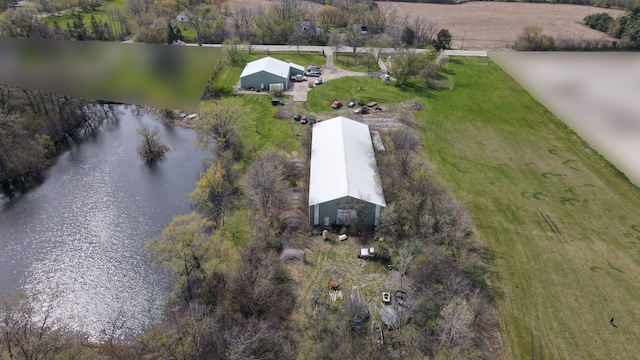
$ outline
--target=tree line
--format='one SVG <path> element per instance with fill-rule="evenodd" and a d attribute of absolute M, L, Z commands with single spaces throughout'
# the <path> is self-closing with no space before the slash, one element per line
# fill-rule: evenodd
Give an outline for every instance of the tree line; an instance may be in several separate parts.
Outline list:
<path fill-rule="evenodd" d="M 102 3 L 96 0 L 39 0 L 20 7 L 5 6 L 0 17 L 0 35 L 8 37 L 117 41 L 130 37 L 142 43 L 170 44 L 186 40 L 198 43 L 221 43 L 229 40 L 247 44 L 284 44 L 299 45 L 303 44 L 326 45 L 331 42 L 341 42 L 352 48 L 365 46 L 398 48 L 404 46 L 422 47 L 433 44 L 438 30 L 437 22 L 417 16 L 401 16 L 390 5 L 369 0 L 359 1 L 335 0 L 324 2 L 322 7 L 313 6 L 294 0 L 277 0 L 267 7 L 248 7 L 230 8 L 225 1 L 203 0 L 192 0 L 188 1 L 168 0 L 152 2 L 144 0 L 125 0 L 122 6 L 111 4 L 105 6 L 106 20 L 96 19 L 93 14 L 88 24 L 78 9 L 88 11 L 95 10 Z M 73 20 L 63 23 L 54 22 L 53 26 L 48 27 L 42 14 L 51 16 L 62 11 L 72 12 Z M 186 38 L 184 29 L 190 30 L 191 38 Z"/>
<path fill-rule="evenodd" d="M 493 303 L 493 295 L 487 284 L 490 255 L 479 242 L 470 216 L 439 181 L 427 161 L 420 141 L 412 131 L 405 128 L 386 134 L 387 151 L 378 156 L 380 178 L 389 206 L 383 214 L 378 231 L 397 250 L 402 273 L 406 272 L 410 282 L 414 285 L 415 301 L 407 316 L 413 320 L 405 327 L 400 329 L 399 336 L 416 354 L 442 359 L 477 358 L 493 358 L 496 354 L 491 352 L 490 338 L 500 333 Z"/>
<path fill-rule="evenodd" d="M 287 203 L 287 192 L 291 185 L 286 178 L 303 176 L 291 166 L 285 154 L 278 149 L 267 149 L 256 153 L 245 148 L 240 138 L 240 127 L 244 126 L 249 115 L 236 98 L 226 98 L 202 103 L 199 116 L 193 123 L 200 147 L 213 150 L 215 157 L 208 169 L 202 173 L 190 198 L 196 212 L 176 217 L 161 235 L 148 241 L 147 248 L 155 262 L 177 276 L 165 315 L 159 323 L 150 327 L 141 335 L 138 350 L 146 354 L 156 354 L 159 358 L 200 359 L 245 359 L 249 358 L 282 359 L 295 358 L 294 325 L 289 316 L 297 303 L 292 279 L 277 255 L 282 248 L 280 237 L 285 228 L 281 214 Z"/>
<path fill-rule="evenodd" d="M 614 38 L 621 39 L 623 43 L 627 43 L 631 45 L 640 46 L 640 1 L 637 1 L 630 6 L 624 15 L 615 19 L 606 13 L 599 13 L 586 16 L 584 19 L 585 24 L 593 29 L 606 33 Z"/>
<path fill-rule="evenodd" d="M 524 28 L 518 37 L 513 47 L 517 50 L 530 51 L 571 51 L 616 50 L 637 50 L 640 46 L 640 2 L 636 0 L 633 4 L 630 5 L 624 16 L 615 19 L 606 13 L 599 13 L 586 16 L 584 19 L 586 25 L 592 28 L 603 32 L 619 40 L 610 40 L 606 39 L 592 40 L 580 40 L 569 38 L 557 38 L 543 33 L 543 28 L 536 26 L 528 26 Z"/>
<path fill-rule="evenodd" d="M 146 247 L 154 262 L 175 275 L 174 287 L 168 297 L 164 315 L 158 323 L 150 326 L 134 341 L 118 341 L 118 330 L 125 319 L 117 318 L 103 330 L 103 343 L 88 346 L 82 336 L 69 330 L 62 319 L 54 317 L 55 301 L 49 302 L 45 309 L 38 306 L 52 294 L 21 293 L 6 297 L 0 304 L 0 357 L 27 359 L 57 359 L 105 357 L 123 359 L 155 358 L 162 359 L 281 359 L 294 358 L 296 354 L 293 323 L 288 320 L 297 300 L 293 292 L 294 286 L 287 270 L 277 257 L 281 247 L 280 236 L 284 228 L 281 218 L 282 209 L 287 203 L 287 191 L 291 185 L 287 178 L 303 176 L 288 164 L 287 156 L 281 150 L 269 149 L 257 153 L 244 148 L 238 132 L 248 115 L 237 99 L 227 98 L 203 103 L 200 115 L 194 124 L 200 146 L 213 150 L 215 157 L 196 185 L 191 197 L 195 212 L 176 216 L 160 235 L 149 240 Z"/>
<path fill-rule="evenodd" d="M 100 125 L 104 120 L 115 118 L 115 111 L 112 106 L 85 99 L 78 98 L 41 91 L 0 86 L 0 185 L 4 191 L 11 191 L 29 184 L 33 181 L 39 179 L 57 151 L 64 146 L 66 141 L 76 138 Z"/>

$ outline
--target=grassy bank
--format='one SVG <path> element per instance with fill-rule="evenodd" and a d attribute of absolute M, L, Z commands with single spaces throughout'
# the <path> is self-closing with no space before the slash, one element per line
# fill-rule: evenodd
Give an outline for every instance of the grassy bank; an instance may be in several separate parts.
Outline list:
<path fill-rule="evenodd" d="M 496 65 L 485 59 L 455 60 L 446 67 L 452 81 L 453 90 L 434 94 L 427 108 L 420 115 L 424 145 L 428 156 L 442 178 L 471 211 L 481 236 L 495 256 L 493 283 L 497 296 L 497 306 L 503 330 L 507 359 L 551 358 L 568 359 L 632 358 L 637 355 L 637 340 L 640 336 L 640 310 L 633 305 L 640 296 L 640 286 L 637 281 L 640 275 L 640 222 L 637 218 L 640 201 L 638 190 L 612 171 L 610 165 L 533 99 Z M 617 327 L 610 326 L 609 318 L 613 316 Z"/>

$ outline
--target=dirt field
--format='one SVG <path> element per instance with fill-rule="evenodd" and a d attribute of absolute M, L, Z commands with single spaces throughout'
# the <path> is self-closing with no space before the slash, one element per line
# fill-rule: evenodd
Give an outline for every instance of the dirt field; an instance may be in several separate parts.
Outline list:
<path fill-rule="evenodd" d="M 621 16 L 624 12 L 620 10 L 613 10 L 584 6 L 549 4 L 493 2 L 471 2 L 458 5 L 423 4 L 391 2 L 400 15 L 413 16 L 418 15 L 437 22 L 439 28 L 447 28 L 453 36 L 452 47 L 459 49 L 485 49 L 508 48 L 513 44 L 516 38 L 525 26 L 532 25 L 543 27 L 544 33 L 556 37 L 566 37 L 582 39 L 594 39 L 609 38 L 601 33 L 579 24 L 586 15 L 602 12 L 606 12 L 615 17 Z"/>
<path fill-rule="evenodd" d="M 514 3 L 500 2 L 471 2 L 458 5 L 424 4 L 395 2 L 386 3 L 397 10 L 399 17 L 409 16 L 413 17 L 417 15 L 436 22 L 439 28 L 446 28 L 453 34 L 452 47 L 458 49 L 489 49 L 510 48 L 518 35 L 525 26 L 534 25 L 542 27 L 545 33 L 557 37 L 567 37 L 579 39 L 597 39 L 608 38 L 606 35 L 579 24 L 586 15 L 602 12 L 606 12 L 615 18 L 624 14 L 623 10 L 615 10 L 584 6 L 557 4 Z M 266 0 L 230 0 L 230 8 L 245 7 L 257 7 L 268 8 L 274 1 Z M 306 2 L 309 6 L 318 7 L 321 5 L 313 3 Z"/>

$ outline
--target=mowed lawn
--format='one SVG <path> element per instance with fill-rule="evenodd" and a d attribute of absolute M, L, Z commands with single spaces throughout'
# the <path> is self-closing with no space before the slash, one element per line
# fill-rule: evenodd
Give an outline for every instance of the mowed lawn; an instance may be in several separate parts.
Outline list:
<path fill-rule="evenodd" d="M 491 282 L 497 296 L 497 306 L 508 359 L 636 359 L 640 352 L 640 192 L 551 114 L 496 65 L 486 58 L 453 59 L 446 67 L 453 85 L 451 90 L 432 94 L 428 107 L 417 115 L 423 127 L 422 133 L 426 152 L 439 175 L 471 212 L 481 237 L 495 257 Z M 616 327 L 608 323 L 613 315 Z"/>

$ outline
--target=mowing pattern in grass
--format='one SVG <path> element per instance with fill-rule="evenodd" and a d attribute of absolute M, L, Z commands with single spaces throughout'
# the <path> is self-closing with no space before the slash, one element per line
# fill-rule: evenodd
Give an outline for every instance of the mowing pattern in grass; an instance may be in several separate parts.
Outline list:
<path fill-rule="evenodd" d="M 423 126 L 423 138 L 427 154 L 441 176 L 471 211 L 481 236 L 495 255 L 493 286 L 497 295 L 497 305 L 505 341 L 507 359 L 551 358 L 560 359 L 637 358 L 640 333 L 640 308 L 636 305 L 640 295 L 640 245 L 637 241 L 640 198 L 637 188 L 617 176 L 605 160 L 591 150 L 576 135 L 555 119 L 496 65 L 472 59 L 459 60 L 455 59 L 446 67 L 452 79 L 453 90 L 434 94 L 425 111 L 416 113 Z M 617 327 L 611 326 L 607 320 L 614 315 Z"/>
<path fill-rule="evenodd" d="M 378 77 L 346 77 L 330 81 L 332 86 L 321 86 L 316 88 L 309 92 L 306 106 L 308 110 L 316 112 L 322 112 L 331 111 L 330 106 L 333 100 L 341 101 L 345 104 L 349 101 L 357 101 L 361 100 L 367 103 L 375 101 L 382 105 L 388 106 L 390 110 L 394 110 L 394 105 L 406 100 L 412 100 L 419 101 L 423 106 L 427 105 L 425 99 L 420 97 L 405 89 L 393 86 L 394 85 L 381 86 L 385 81 Z M 353 117 L 353 113 L 351 110 L 347 116 Z"/>

